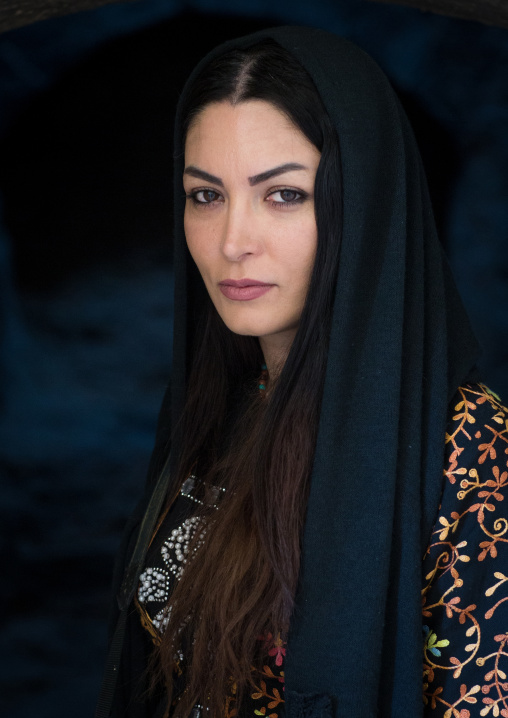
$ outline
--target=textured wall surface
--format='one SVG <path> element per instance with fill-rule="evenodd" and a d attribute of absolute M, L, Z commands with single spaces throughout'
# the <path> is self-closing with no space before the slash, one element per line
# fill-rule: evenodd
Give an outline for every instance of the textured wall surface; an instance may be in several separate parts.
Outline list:
<path fill-rule="evenodd" d="M 440 13 L 466 19 L 472 19 L 493 25 L 498 25 L 504 27 L 508 27 L 508 7 L 505 0 L 372 0 L 379 2 L 392 2 L 406 5 L 418 8 L 423 11 Z"/>
<path fill-rule="evenodd" d="M 99 6 L 119 1 L 117 0 L 3 0 L 0 9 L 0 32 L 7 31 L 25 25 L 58 16 L 96 8 Z"/>
<path fill-rule="evenodd" d="M 54 17 L 100 7 L 121 0 L 3 0 L 0 10 L 0 32 L 10 30 L 27 24 Z M 505 0 L 371 0 L 373 1 L 405 4 L 426 11 L 430 11 L 462 18 L 471 19 L 490 24 L 508 27 L 508 10 Z"/>

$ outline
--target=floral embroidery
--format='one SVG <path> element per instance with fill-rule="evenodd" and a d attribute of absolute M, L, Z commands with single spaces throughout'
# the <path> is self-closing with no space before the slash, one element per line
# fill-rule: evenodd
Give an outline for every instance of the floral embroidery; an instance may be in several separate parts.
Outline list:
<path fill-rule="evenodd" d="M 423 628 L 424 633 L 426 636 L 425 649 L 431 652 L 435 656 L 441 657 L 441 651 L 438 649 L 442 647 L 448 646 L 450 642 L 446 639 L 438 641 L 436 634 L 430 631 L 429 627 L 424 625 Z"/>
<path fill-rule="evenodd" d="M 266 640 L 266 646 L 268 650 L 268 655 L 271 657 L 275 657 L 275 665 L 279 667 L 283 665 L 283 661 L 286 654 L 286 644 L 281 638 L 279 632 L 276 639 L 273 639 L 272 633 L 268 633 Z"/>
<path fill-rule="evenodd" d="M 508 410 L 500 404 L 499 398 L 482 385 L 467 385 L 459 389 L 453 405 L 454 412 L 446 433 L 445 483 L 440 511 L 424 561 L 424 584 L 422 595 L 424 626 L 423 666 L 425 715 L 438 718 L 472 718 L 476 716 L 508 717 L 508 635 L 506 631 L 508 615 L 508 578 L 502 570 L 508 556 Z"/>
<path fill-rule="evenodd" d="M 269 665 L 264 665 L 260 671 L 253 668 L 253 676 L 254 688 L 247 699 L 242 702 L 241 716 L 246 716 L 250 715 L 259 716 L 266 718 L 279 718 L 279 712 L 284 702 L 283 694 L 284 688 L 284 671 L 274 671 Z M 226 698 L 224 718 L 236 718 L 238 714 L 236 697 L 236 685 L 233 684 L 230 695 Z"/>
<path fill-rule="evenodd" d="M 251 695 L 251 700 L 255 702 L 254 715 L 261 716 L 266 716 L 266 718 L 278 718 L 278 712 L 268 712 L 276 710 L 284 701 L 281 694 L 284 688 L 276 685 L 277 682 L 284 684 L 284 672 L 281 670 L 277 676 L 270 667 L 265 665 L 260 673 L 263 678 L 268 678 L 268 682 L 265 680 L 260 680 L 259 685 Z M 257 701 L 261 701 L 265 705 L 257 704 Z"/>

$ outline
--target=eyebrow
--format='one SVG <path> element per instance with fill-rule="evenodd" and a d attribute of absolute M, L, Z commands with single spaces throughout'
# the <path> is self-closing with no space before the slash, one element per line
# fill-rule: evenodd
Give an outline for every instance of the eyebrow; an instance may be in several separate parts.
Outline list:
<path fill-rule="evenodd" d="M 307 167 L 298 163 L 285 163 L 261 173 L 248 178 L 249 184 L 252 186 L 262 183 L 272 178 L 291 171 L 308 169 Z M 185 168 L 184 174 L 224 187 L 223 181 L 219 178 L 192 165 Z"/>
<path fill-rule="evenodd" d="M 249 183 L 252 187 L 267 180 L 290 171 L 299 170 L 306 170 L 306 167 L 298 163 L 285 163 L 269 170 L 248 178 Z"/>
<path fill-rule="evenodd" d="M 185 167 L 184 174 L 215 184 L 221 187 L 224 187 L 223 183 L 221 179 L 194 166 Z"/>

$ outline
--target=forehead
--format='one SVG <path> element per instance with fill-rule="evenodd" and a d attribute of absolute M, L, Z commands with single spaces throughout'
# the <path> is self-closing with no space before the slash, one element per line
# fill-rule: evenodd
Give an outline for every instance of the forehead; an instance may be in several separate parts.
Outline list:
<path fill-rule="evenodd" d="M 311 158 L 319 157 L 319 152 L 293 122 L 282 112 L 272 104 L 261 100 L 250 100 L 233 105 L 227 101 L 211 104 L 205 107 L 194 120 L 188 131 L 185 146 L 185 164 L 197 164 L 203 169 L 212 169 L 202 164 L 222 165 L 247 166 L 254 173 L 253 166 L 263 165 L 260 171 L 267 169 L 266 162 L 310 161 Z"/>

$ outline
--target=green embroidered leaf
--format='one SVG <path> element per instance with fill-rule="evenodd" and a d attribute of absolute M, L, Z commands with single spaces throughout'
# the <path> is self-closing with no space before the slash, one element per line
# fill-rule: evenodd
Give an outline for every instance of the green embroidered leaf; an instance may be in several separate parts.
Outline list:
<path fill-rule="evenodd" d="M 444 639 L 437 642 L 436 642 L 435 646 L 438 647 L 447 647 L 449 644 L 450 646 L 450 641 L 446 639 Z"/>

